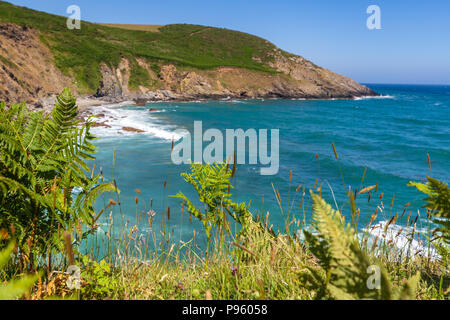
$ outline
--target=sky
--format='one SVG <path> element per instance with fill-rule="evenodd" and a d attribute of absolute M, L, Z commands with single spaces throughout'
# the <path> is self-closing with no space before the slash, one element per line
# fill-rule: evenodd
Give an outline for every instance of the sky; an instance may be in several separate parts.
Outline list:
<path fill-rule="evenodd" d="M 68 16 L 66 12 L 68 5 L 79 5 L 82 20 L 93 22 L 133 24 L 161 24 L 186 23 L 228 28 L 245 32 L 265 38 L 284 50 L 304 57 L 321 66 L 350 77 L 361 83 L 446 84 L 450 84 L 450 0 L 347 0 L 343 1 L 329 0 L 178 0 L 96 0 L 8 0 L 12 3 L 51 13 Z M 381 29 L 370 30 L 367 26 L 367 19 L 372 15 L 367 13 L 367 8 L 371 5 L 377 5 L 380 9 Z"/>

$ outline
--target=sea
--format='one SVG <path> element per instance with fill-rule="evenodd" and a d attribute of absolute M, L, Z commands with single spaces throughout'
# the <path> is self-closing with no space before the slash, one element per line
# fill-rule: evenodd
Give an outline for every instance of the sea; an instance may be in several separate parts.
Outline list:
<path fill-rule="evenodd" d="M 398 213 L 396 228 L 412 228 L 412 220 L 416 225 L 416 235 L 433 228 L 423 207 L 425 195 L 407 185 L 412 181 L 425 182 L 428 175 L 448 183 L 450 179 L 450 85 L 411 85 L 365 84 L 382 95 L 378 97 L 363 97 L 352 100 L 340 100 L 265 99 L 150 103 L 145 106 L 135 106 L 129 103 L 91 108 L 93 114 L 103 114 L 97 122 L 104 122 L 109 127 L 96 127 L 91 130 L 99 138 L 94 142 L 98 148 L 95 161 L 89 163 L 91 168 L 95 163 L 95 173 L 103 172 L 104 181 L 116 181 L 121 195 L 107 193 L 99 198 L 96 204 L 97 212 L 105 207 L 110 199 L 120 202 L 120 206 L 109 207 L 100 219 L 100 231 L 106 231 L 111 218 L 121 221 L 129 228 L 141 220 L 154 215 L 153 225 L 139 229 L 141 233 L 152 232 L 158 237 L 164 232 L 170 232 L 173 241 L 189 241 L 195 233 L 202 243 L 203 225 L 189 215 L 179 199 L 171 197 L 181 191 L 202 209 L 194 189 L 180 174 L 189 171 L 189 164 L 173 164 L 171 149 L 187 137 L 183 132 L 194 133 L 194 121 L 201 121 L 203 132 L 209 129 L 218 129 L 225 137 L 227 129 L 279 130 L 279 171 L 274 175 L 261 175 L 262 164 L 238 164 L 233 180 L 232 199 L 236 202 L 245 202 L 254 216 L 264 217 L 269 213 L 270 226 L 284 233 L 286 216 L 293 218 L 304 228 L 309 228 L 311 220 L 310 190 L 321 194 L 333 208 L 341 210 L 348 222 L 352 221 L 348 193 L 357 191 L 356 206 L 360 209 L 357 227 L 360 232 L 378 233 Z M 359 194 L 362 189 L 376 185 L 370 192 Z M 419 248 L 422 242 L 419 235 L 413 242 Z M 128 132 L 123 127 L 139 129 L 143 132 Z M 367 224 L 376 211 L 376 218 L 368 229 Z M 400 245 L 406 245 L 406 239 Z"/>

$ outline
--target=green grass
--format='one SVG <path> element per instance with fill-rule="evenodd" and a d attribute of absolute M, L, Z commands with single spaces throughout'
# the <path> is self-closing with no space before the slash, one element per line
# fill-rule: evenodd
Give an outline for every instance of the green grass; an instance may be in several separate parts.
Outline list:
<path fill-rule="evenodd" d="M 145 86 L 147 87 L 151 85 L 151 79 L 149 73 L 135 61 L 133 61 L 133 62 L 130 73 L 129 85 L 130 89 L 134 90 L 138 89 L 140 85 Z"/>
<path fill-rule="evenodd" d="M 152 63 L 172 63 L 177 65 L 202 69 L 207 69 L 223 66 L 230 66 L 271 73 L 276 72 L 266 64 L 272 59 L 270 53 L 276 47 L 264 39 L 244 33 L 230 30 L 194 25 L 180 24 L 163 26 L 156 32 L 137 31 L 110 27 L 94 23 L 82 22 L 80 30 L 69 30 L 66 26 L 66 18 L 17 6 L 1 1 L 0 6 L 0 23 L 12 23 L 22 26 L 30 26 L 40 31 L 41 37 L 50 48 L 55 58 L 56 65 L 63 73 L 74 77 L 79 88 L 87 92 L 93 92 L 97 89 L 101 76 L 99 68 L 101 62 L 105 62 L 111 66 L 117 66 L 123 56 L 132 60 L 139 57 L 143 58 Z M 142 76 L 142 72 L 135 70 L 132 85 Z M 256 61 L 252 58 L 258 58 L 261 62 Z"/>
<path fill-rule="evenodd" d="M 157 77 L 160 77 L 161 75 L 161 67 L 157 64 L 152 64 L 150 67 L 154 73 L 155 73 Z"/>
<path fill-rule="evenodd" d="M 8 66 L 16 69 L 19 67 L 14 63 L 5 57 L 4 58 L 1 54 L 0 57 L 0 61 L 1 61 Z"/>
<path fill-rule="evenodd" d="M 244 250 L 230 243 L 230 239 L 216 242 L 207 263 L 205 252 L 196 250 L 196 238 L 186 244 L 174 244 L 169 240 L 164 250 L 159 254 L 152 247 L 148 248 L 149 256 L 143 258 L 140 254 L 143 248 L 134 239 L 134 235 L 123 229 L 116 245 L 122 248 L 128 248 L 126 256 L 122 251 L 120 258 L 115 251 L 103 258 L 112 266 L 110 271 L 102 273 L 100 277 L 96 271 L 92 269 L 84 274 L 85 283 L 81 295 L 82 299 L 151 300 L 204 300 L 210 298 L 214 300 L 297 300 L 332 299 L 328 296 L 322 296 L 322 287 L 309 284 L 308 280 L 311 270 L 315 270 L 325 278 L 326 276 L 317 259 L 309 252 L 308 248 L 299 242 L 290 242 L 288 237 L 282 234 L 273 238 L 264 233 L 252 232 L 245 240 Z M 440 272 L 442 268 L 438 262 L 420 258 L 401 262 L 382 256 L 379 264 L 386 268 L 394 288 L 400 288 L 406 279 L 420 271 L 421 276 L 415 296 L 417 300 L 448 299 L 448 274 L 445 278 L 445 284 L 440 291 Z M 164 239 L 155 246 L 161 246 L 168 239 Z M 139 228 L 145 228 L 145 221 Z M 113 239 L 113 234 L 107 235 Z"/>

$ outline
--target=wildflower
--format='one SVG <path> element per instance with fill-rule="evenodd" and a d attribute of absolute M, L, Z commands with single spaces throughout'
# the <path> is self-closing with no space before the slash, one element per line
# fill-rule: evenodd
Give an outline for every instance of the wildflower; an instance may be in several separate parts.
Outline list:
<path fill-rule="evenodd" d="M 153 217 L 157 214 L 156 213 L 152 208 L 151 210 L 149 210 L 146 214 L 152 217 Z"/>
<path fill-rule="evenodd" d="M 233 276 L 240 276 L 242 279 L 242 275 L 239 274 L 239 270 L 238 267 L 234 267 L 234 265 L 231 270 Z"/>
<path fill-rule="evenodd" d="M 133 234 L 138 232 L 138 227 L 139 226 L 135 225 L 134 226 L 130 228 L 130 233 Z"/>

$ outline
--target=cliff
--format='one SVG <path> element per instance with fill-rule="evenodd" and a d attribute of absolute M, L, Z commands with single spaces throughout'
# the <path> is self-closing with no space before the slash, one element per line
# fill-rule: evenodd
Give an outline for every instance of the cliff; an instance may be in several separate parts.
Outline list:
<path fill-rule="evenodd" d="M 133 100 L 141 101 L 240 98 L 348 98 L 371 95 L 376 93 L 350 79 L 320 67 L 303 58 L 281 50 L 266 40 L 247 34 L 231 30 L 192 25 L 140 26 L 103 25 L 83 22 L 81 30 L 70 30 L 66 28 L 66 18 L 11 5 L 0 1 L 0 101 L 15 103 L 26 101 L 38 108 L 51 104 L 52 97 L 66 85 L 79 96 L 95 98 L 110 102 Z"/>

